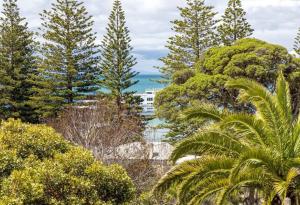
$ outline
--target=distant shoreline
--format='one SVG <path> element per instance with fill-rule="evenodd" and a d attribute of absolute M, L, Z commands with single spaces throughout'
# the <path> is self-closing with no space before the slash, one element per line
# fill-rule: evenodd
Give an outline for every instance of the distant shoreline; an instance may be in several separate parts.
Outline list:
<path fill-rule="evenodd" d="M 162 80 L 162 75 L 160 74 L 140 74 L 131 80 L 136 81 L 140 81 L 135 85 L 134 85 L 125 91 L 130 92 L 134 92 L 138 94 L 142 94 L 146 92 L 147 90 L 151 90 L 155 89 L 155 90 L 159 89 L 163 89 L 167 86 L 164 84 L 162 84 L 156 81 Z M 102 88 L 98 91 L 106 93 L 109 91 L 107 90 L 108 89 Z"/>
<path fill-rule="evenodd" d="M 138 80 L 139 82 L 135 85 L 128 89 L 128 91 L 136 92 L 137 93 L 141 94 L 146 92 L 146 90 L 157 89 L 164 89 L 166 86 L 163 84 L 156 82 L 162 79 L 162 75 L 160 74 L 140 74 L 133 79 L 134 80 Z"/>

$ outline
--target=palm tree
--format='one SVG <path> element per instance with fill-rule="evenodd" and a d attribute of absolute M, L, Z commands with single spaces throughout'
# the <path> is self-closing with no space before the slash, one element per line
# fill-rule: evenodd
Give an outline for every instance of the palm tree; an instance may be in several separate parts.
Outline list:
<path fill-rule="evenodd" d="M 249 204 L 261 203 L 268 204 L 280 204 L 287 198 L 294 204 L 299 204 L 300 198 L 300 116 L 295 119 L 292 114 L 291 101 L 289 86 L 282 73 L 278 76 L 275 94 L 271 93 L 268 89 L 256 82 L 246 79 L 240 79 L 229 81 L 227 87 L 240 90 L 239 100 L 244 103 L 251 103 L 256 110 L 255 114 L 241 113 L 235 113 L 209 105 L 201 105 L 186 111 L 187 118 L 198 118 L 206 120 L 207 126 L 191 137 L 184 140 L 177 145 L 171 157 L 172 162 L 191 154 L 195 158 L 177 165 L 162 178 L 154 189 L 154 194 L 163 194 L 173 187 L 177 187 L 179 204 L 201 204 L 209 200 L 215 204 L 234 204 L 233 197 L 242 197 Z M 254 193 L 258 194 L 260 202 L 255 201 Z"/>

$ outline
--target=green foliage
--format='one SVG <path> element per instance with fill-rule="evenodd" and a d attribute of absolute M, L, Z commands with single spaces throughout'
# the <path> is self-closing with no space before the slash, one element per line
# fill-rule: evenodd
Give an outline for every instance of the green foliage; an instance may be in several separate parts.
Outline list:
<path fill-rule="evenodd" d="M 21 125 L 17 120 L 15 123 L 11 122 L 12 123 L 6 123 L 2 124 L 0 130 L 1 130 L 0 135 L 1 144 L 4 149 L 14 150 L 16 156 L 24 159 L 32 155 L 36 156 L 37 158 L 42 159 L 46 158 L 53 157 L 55 153 L 60 152 L 65 152 L 68 148 L 68 144 L 64 140 L 64 139 L 57 135 L 53 129 L 48 127 L 44 125 L 30 126 Z"/>
<path fill-rule="evenodd" d="M 246 18 L 246 13 L 243 9 L 241 4 L 241 0 L 229 0 L 227 10 L 226 8 L 225 13 L 222 17 L 222 22 L 220 26 L 218 28 L 219 36 L 220 34 L 221 42 L 225 45 L 231 45 L 237 40 L 245 38 L 251 36 L 254 30 L 251 27 Z"/>
<path fill-rule="evenodd" d="M 165 196 L 161 197 L 152 196 L 154 195 L 150 192 L 146 192 L 141 194 L 139 198 L 132 202 L 131 201 L 131 205 L 172 205 L 174 204 L 174 200 L 173 200 L 176 195 L 176 193 L 175 191 L 169 192 L 171 193 Z"/>
<path fill-rule="evenodd" d="M 177 71 L 172 77 L 172 82 L 173 82 L 178 85 L 186 83 L 190 78 L 195 76 L 195 71 L 190 69 L 182 69 L 184 70 Z"/>
<path fill-rule="evenodd" d="M 166 47 L 169 51 L 168 55 L 160 59 L 163 63 L 163 67 L 159 68 L 161 72 L 165 75 L 164 77 L 170 80 L 173 74 L 177 71 L 185 69 L 189 69 L 193 68 L 195 64 L 201 57 L 206 50 L 212 46 L 216 45 L 216 25 L 218 21 L 214 19 L 216 14 L 213 10 L 213 6 L 206 6 L 204 0 L 187 0 L 187 6 L 179 9 L 181 18 L 177 20 L 172 21 L 173 25 L 172 29 L 175 33 L 175 35 L 169 38 Z"/>
<path fill-rule="evenodd" d="M 171 157 L 174 162 L 180 158 L 189 155 L 195 156 L 195 158 L 179 164 L 163 177 L 154 190 L 156 194 L 162 194 L 176 186 L 179 204 L 204 204 L 207 200 L 215 204 L 231 204 L 231 201 L 237 194 L 243 196 L 242 201 L 258 200 L 263 199 L 264 204 L 269 204 L 276 199 L 282 203 L 285 198 L 291 198 L 292 204 L 296 204 L 299 199 L 299 165 L 300 117 L 294 118 L 292 114 L 292 104 L 289 84 L 281 72 L 276 81 L 275 93 L 270 92 L 270 90 L 257 82 L 244 78 L 231 80 L 225 85 L 229 88 L 240 90 L 239 101 L 250 103 L 255 107 L 256 112 L 252 114 L 241 112 L 231 112 L 226 109 L 220 109 L 214 106 L 202 104 L 192 108 L 185 113 L 187 118 L 196 118 L 210 121 L 210 125 L 205 129 L 194 133 L 194 135 L 178 143 Z M 251 189 L 257 191 L 259 199 L 244 193 L 251 193 Z"/>
<path fill-rule="evenodd" d="M 299 60 L 288 53 L 287 49 L 281 46 L 272 44 L 256 39 L 243 39 L 236 42 L 231 46 L 218 47 L 210 49 L 206 54 L 203 61 L 199 65 L 199 71 L 211 75 L 221 74 L 227 76 L 235 78 L 243 77 L 252 79 L 262 84 L 267 87 L 273 92 L 275 88 L 275 82 L 279 72 L 282 71 L 287 78 L 290 84 L 292 96 L 292 101 L 293 113 L 297 114 L 299 109 L 299 82 L 300 78 Z M 235 104 L 236 100 L 234 100 L 234 104 L 230 103 L 226 106 L 226 101 L 220 101 L 219 105 L 230 108 L 237 110 L 241 110 L 240 104 Z M 236 95 L 229 90 L 228 94 L 234 96 L 231 98 L 236 99 Z M 246 109 L 248 109 L 246 105 Z"/>
<path fill-rule="evenodd" d="M 0 180 L 1 184 L 0 195 L 0 204 L 33 204 L 80 204 L 84 205 L 93 204 L 123 204 L 130 201 L 133 197 L 135 192 L 134 186 L 124 169 L 116 165 L 106 166 L 95 160 L 91 153 L 82 148 L 73 146 L 67 142 L 51 128 L 44 125 L 33 125 L 21 123 L 20 121 L 10 120 L 1 124 L 0 129 L 0 145 L 1 149 L 0 156 Z"/>
<path fill-rule="evenodd" d="M 92 30 L 94 23 L 91 16 L 88 15 L 87 11 L 82 2 L 75 0 L 56 0 L 51 9 L 42 13 L 42 36 L 45 42 L 41 47 L 40 77 L 43 81 L 36 86 L 37 95 L 35 97 L 36 104 L 42 107 L 39 111 L 45 116 L 56 114 L 57 111 L 61 109 L 63 105 L 72 103 L 76 100 L 84 98 L 86 93 L 88 94 L 97 90 L 98 81 L 100 71 L 97 65 L 99 59 L 98 55 L 99 51 L 98 47 L 95 43 L 96 37 Z"/>
<path fill-rule="evenodd" d="M 15 151 L 9 150 L 8 150 L 1 148 L 4 151 L 1 151 L 0 156 L 0 177 L 3 178 L 9 176 L 11 172 L 15 169 L 17 169 L 21 167 L 21 161 L 17 156 Z"/>
<path fill-rule="evenodd" d="M 300 27 L 297 34 L 297 35 L 295 39 L 294 46 L 294 50 L 299 56 L 300 54 Z"/>
<path fill-rule="evenodd" d="M 109 201 L 115 204 L 122 204 L 123 202 L 130 201 L 134 196 L 135 190 L 130 179 L 127 175 L 124 169 L 118 165 L 113 165 L 109 167 L 104 167 L 98 164 L 94 164 L 88 168 L 86 172 L 92 183 L 97 185 L 96 189 L 101 199 L 105 201 Z"/>
<path fill-rule="evenodd" d="M 3 7 L 2 16 L 0 19 L 0 76 L 1 74 L 0 83 L 0 116 L 3 120 L 11 117 L 16 118 L 20 118 L 25 121 L 30 122 L 38 122 L 38 117 L 31 101 L 31 96 L 34 94 L 33 89 L 33 77 L 36 73 L 36 60 L 34 55 L 35 49 L 35 44 L 32 31 L 30 32 L 24 18 L 20 17 L 19 9 L 17 5 L 17 0 L 3 0 Z"/>
<path fill-rule="evenodd" d="M 227 108 L 234 111 L 239 111 L 254 112 L 253 107 L 246 103 L 240 103 L 237 98 L 238 94 L 235 90 L 226 89 L 225 83 L 230 79 L 244 77 L 252 79 L 261 83 L 273 91 L 275 87 L 275 81 L 279 71 L 283 71 L 291 86 L 293 113 L 297 113 L 299 109 L 299 70 L 299 60 L 292 57 L 285 48 L 254 39 L 243 39 L 237 41 L 231 46 L 225 46 L 212 48 L 206 52 L 203 59 L 196 64 L 196 72 L 195 76 L 190 78 L 184 83 L 177 84 L 173 83 L 165 89 L 158 93 L 155 104 L 158 116 L 166 119 L 169 123 L 168 127 L 171 128 L 170 137 L 175 140 L 189 135 L 194 129 L 199 129 L 199 125 L 189 122 L 184 121 L 178 117 L 178 113 L 188 107 L 196 101 L 208 102 L 212 103 L 221 108 Z"/>
<path fill-rule="evenodd" d="M 213 74 L 221 74 L 230 76 L 243 77 L 250 77 L 257 80 L 265 85 L 274 84 L 278 71 L 281 70 L 286 71 L 292 69 L 293 58 L 288 52 L 286 48 L 276 45 L 267 43 L 263 41 L 255 39 L 244 39 L 238 41 L 231 46 L 216 47 L 211 49 L 206 53 L 203 61 L 199 69 L 204 73 Z"/>
<path fill-rule="evenodd" d="M 163 90 L 158 93 L 156 97 L 155 102 L 157 108 L 157 112 L 159 116 L 169 119 L 176 119 L 179 111 L 186 108 L 191 103 L 196 100 L 206 99 L 217 102 L 221 98 L 226 97 L 222 91 L 226 82 L 230 77 L 223 75 L 209 75 L 201 73 L 197 73 L 194 77 L 190 78 L 187 82 L 181 85 L 172 84 Z"/>
<path fill-rule="evenodd" d="M 116 98 L 117 105 L 120 107 L 122 101 L 126 96 L 125 90 L 139 82 L 132 79 L 139 74 L 131 69 L 135 66 L 137 62 L 133 55 L 131 53 L 133 49 L 130 44 L 131 38 L 130 40 L 129 31 L 127 27 L 126 28 L 125 14 L 122 8 L 120 0 L 115 0 L 114 2 L 113 9 L 110 15 L 106 34 L 102 42 L 101 65 L 102 73 L 101 73 L 103 80 L 102 84 L 110 91 L 112 96 Z"/>

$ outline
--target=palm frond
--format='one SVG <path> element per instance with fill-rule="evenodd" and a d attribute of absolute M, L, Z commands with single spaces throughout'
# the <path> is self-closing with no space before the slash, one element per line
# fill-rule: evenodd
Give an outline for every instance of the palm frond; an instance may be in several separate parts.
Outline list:
<path fill-rule="evenodd" d="M 227 179 L 222 179 L 220 180 L 215 180 L 213 181 L 204 188 L 198 194 L 194 196 L 188 204 L 189 205 L 194 205 L 203 203 L 204 201 L 209 199 L 214 195 L 218 195 L 218 193 L 222 192 L 229 184 L 229 180 Z"/>
<path fill-rule="evenodd" d="M 212 176 L 201 179 L 200 181 L 196 181 L 194 185 L 193 183 L 192 186 L 188 187 L 188 191 L 183 192 L 187 195 L 183 195 L 182 190 L 181 188 L 178 192 L 178 203 L 181 204 L 188 204 L 198 195 L 202 192 L 204 195 L 207 190 L 207 189 L 211 184 L 215 184 L 221 181 L 225 181 L 224 180 L 228 181 L 228 177 L 224 176 Z M 206 200 L 209 200 L 208 195 L 205 197 L 207 197 Z M 212 195 L 210 195 L 210 198 L 213 199 Z M 219 187 L 218 187 L 216 188 L 221 188 Z"/>
<path fill-rule="evenodd" d="M 208 105 L 201 105 L 185 111 L 186 119 L 201 119 L 207 122 L 211 122 L 210 126 L 181 141 L 175 148 L 170 158 L 175 162 L 182 157 L 192 155 L 196 159 L 179 164 L 166 175 L 159 183 L 155 189 L 157 193 L 163 193 L 175 186 L 178 191 L 177 196 L 180 204 L 200 204 L 205 201 L 214 202 L 214 204 L 230 204 L 229 199 L 236 194 L 252 188 L 259 190 L 260 197 L 264 199 L 264 203 L 268 204 L 276 197 L 283 199 L 288 194 L 299 194 L 300 186 L 300 117 L 293 123 L 292 109 L 289 86 L 282 73 L 277 78 L 276 93 L 272 94 L 268 89 L 253 81 L 245 79 L 232 80 L 227 83 L 228 87 L 240 90 L 240 99 L 255 106 L 256 114 L 233 113 Z"/>
<path fill-rule="evenodd" d="M 193 119 L 194 118 L 198 118 L 206 120 L 209 120 L 217 122 L 223 119 L 228 113 L 228 111 L 219 109 L 215 106 L 208 104 L 201 104 L 199 105 L 191 107 L 193 108 L 187 109 L 184 113 L 184 114 L 187 120 Z"/>
<path fill-rule="evenodd" d="M 227 87 L 237 89 L 241 90 L 240 91 L 240 99 L 243 101 L 250 102 L 256 107 L 257 113 L 261 118 L 270 128 L 270 130 L 274 130 L 275 131 L 279 130 L 280 124 L 281 124 L 280 119 L 280 115 L 278 110 L 276 106 L 276 102 L 274 97 L 270 91 L 262 85 L 254 81 L 246 79 L 235 79 L 237 80 L 232 80 L 227 83 Z"/>
<path fill-rule="evenodd" d="M 298 155 L 296 156 L 300 156 L 300 115 L 299 115 L 295 123 L 294 124 L 292 134 L 292 136 L 294 144 L 294 152 Z"/>
<path fill-rule="evenodd" d="M 220 123 L 221 128 L 226 129 L 228 129 L 233 128 L 234 130 L 238 135 L 240 137 L 247 141 L 252 145 L 254 145 L 253 144 L 262 146 L 264 148 L 269 147 L 267 146 L 273 145 L 274 147 L 274 139 L 271 132 L 269 130 L 265 129 L 263 121 L 260 120 L 256 118 L 252 115 L 244 113 L 240 113 L 236 114 L 232 114 L 224 118 Z"/>
<path fill-rule="evenodd" d="M 179 143 L 175 148 L 172 154 L 170 159 L 175 162 L 182 157 L 189 155 L 193 155 L 198 156 L 210 154 L 214 155 L 218 155 L 237 156 L 247 148 L 241 143 L 236 139 L 228 134 L 219 130 L 208 130 L 200 133 L 194 136 L 188 138 Z"/>
<path fill-rule="evenodd" d="M 291 97 L 290 92 L 289 85 L 288 83 L 285 79 L 282 72 L 281 71 L 277 79 L 276 86 L 276 94 L 277 102 L 280 108 L 282 117 L 286 120 L 286 124 L 289 125 L 291 125 L 293 120 L 292 109 Z"/>
<path fill-rule="evenodd" d="M 238 79 L 236 80 L 232 80 L 227 83 L 227 87 L 233 88 L 240 89 L 240 98 L 244 101 L 250 102 L 255 106 L 256 110 L 256 116 L 264 122 L 264 126 L 270 131 L 274 132 L 273 136 L 275 136 L 277 141 L 278 148 L 280 152 L 284 152 L 284 144 L 286 140 L 285 134 L 286 132 L 286 120 L 282 116 L 282 110 L 279 105 L 275 96 L 266 88 L 262 85 L 254 81 L 246 79 Z"/>
<path fill-rule="evenodd" d="M 236 177 L 244 170 L 246 170 L 252 168 L 263 168 L 269 172 L 273 174 L 274 177 L 280 178 L 280 173 L 284 171 L 283 170 L 281 156 L 277 156 L 275 151 L 274 153 L 273 150 L 268 151 L 268 149 L 263 149 L 265 150 L 259 149 L 253 148 L 253 149 L 243 152 L 240 157 L 236 162 L 237 162 L 234 167 L 231 174 L 231 178 L 235 178 Z"/>
<path fill-rule="evenodd" d="M 281 196 L 283 198 L 285 198 L 287 194 L 288 190 L 293 184 L 296 177 L 299 177 L 300 173 L 300 169 L 298 168 L 292 167 L 288 172 L 286 176 L 286 179 L 284 180 L 277 181 L 274 183 L 274 187 L 277 194 Z"/>
<path fill-rule="evenodd" d="M 173 186 L 182 183 L 184 178 L 185 177 L 194 172 L 198 170 L 202 167 L 202 164 L 203 160 L 199 159 L 193 159 L 195 160 L 190 160 L 182 163 L 176 166 L 171 170 L 162 178 L 161 179 L 155 187 L 154 186 L 153 192 L 155 195 L 159 195 L 163 194 Z"/>
<path fill-rule="evenodd" d="M 206 181 L 211 179 L 215 180 L 219 178 L 223 178 L 227 179 L 229 176 L 234 163 L 234 159 L 226 157 L 227 156 L 221 156 L 219 157 L 211 157 L 207 158 L 207 161 L 203 161 L 202 166 L 202 168 L 196 171 L 185 179 L 185 180 L 182 184 L 178 192 L 178 199 L 180 203 L 180 204 L 184 204 L 191 200 L 192 196 L 199 192 L 199 187 L 205 187 L 207 183 Z"/>

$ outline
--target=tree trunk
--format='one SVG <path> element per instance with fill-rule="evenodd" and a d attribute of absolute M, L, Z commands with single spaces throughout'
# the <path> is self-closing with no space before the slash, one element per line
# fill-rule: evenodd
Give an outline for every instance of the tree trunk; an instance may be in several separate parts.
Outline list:
<path fill-rule="evenodd" d="M 252 205 L 256 204 L 255 201 L 255 188 L 249 188 L 249 195 L 248 200 L 249 198 L 249 204 Z"/>
<path fill-rule="evenodd" d="M 273 199 L 271 203 L 271 205 L 282 205 L 282 202 L 279 196 L 277 194 Z"/>
<path fill-rule="evenodd" d="M 120 114 L 122 110 L 122 98 L 118 95 L 116 98 L 116 102 L 118 110 L 119 115 Z"/>

